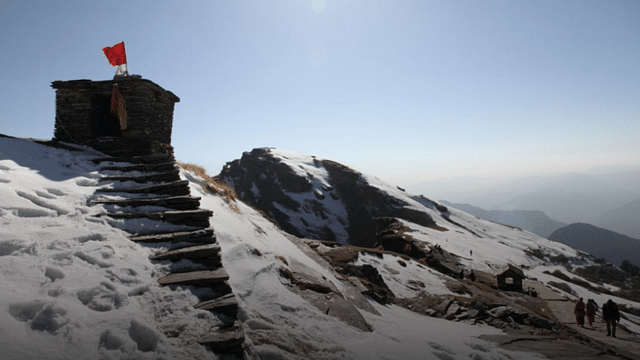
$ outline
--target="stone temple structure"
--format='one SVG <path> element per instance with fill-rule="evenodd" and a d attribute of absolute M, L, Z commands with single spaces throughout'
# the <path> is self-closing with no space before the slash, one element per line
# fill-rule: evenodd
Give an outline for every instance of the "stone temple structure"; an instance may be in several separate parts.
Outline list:
<path fill-rule="evenodd" d="M 143 79 L 139 76 L 117 77 L 112 80 L 100 81 L 84 80 L 62 81 L 54 81 L 51 86 L 56 90 L 56 117 L 54 135 L 54 140 L 82 145 L 86 145 L 113 156 L 147 155 L 153 152 L 171 150 L 171 139 L 174 104 L 180 101 L 177 96 L 149 80 Z"/>

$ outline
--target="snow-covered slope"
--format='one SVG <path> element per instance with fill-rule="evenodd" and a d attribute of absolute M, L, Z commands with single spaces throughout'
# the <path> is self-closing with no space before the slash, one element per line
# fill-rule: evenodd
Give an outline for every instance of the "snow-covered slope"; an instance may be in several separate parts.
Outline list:
<path fill-rule="evenodd" d="M 551 281 L 570 286 L 577 294 L 562 293 L 569 298 L 576 299 L 576 295 L 594 299 L 601 304 L 611 298 L 618 303 L 637 308 L 638 303 L 614 296 L 594 292 L 545 273 L 560 270 L 568 274 L 567 265 L 574 269 L 593 265 L 593 257 L 563 244 L 540 237 L 528 231 L 483 220 L 453 208 L 447 208 L 422 196 L 412 195 L 397 187 L 387 184 L 372 176 L 360 173 L 336 163 L 313 156 L 270 148 L 263 148 L 244 153 L 242 159 L 229 162 L 219 176 L 234 186 L 239 196 L 269 215 L 284 229 L 293 229 L 292 233 L 318 239 L 328 240 L 322 237 L 323 231 L 317 231 L 326 222 L 338 220 L 341 234 L 351 234 L 353 214 L 366 212 L 370 215 L 398 217 L 407 230 L 402 235 L 402 239 L 428 252 L 437 246 L 456 258 L 458 270 L 484 272 L 490 276 L 509 263 L 523 269 L 526 276 L 547 283 Z M 420 266 L 416 258 L 404 266 L 398 265 L 397 258 L 385 255 L 382 259 L 372 256 L 360 256 L 354 264 L 371 264 L 378 270 L 395 296 L 407 298 L 419 295 L 420 289 L 408 280 L 423 280 L 429 287 L 424 291 L 431 294 L 451 294 L 445 285 L 445 276 Z M 354 179 L 358 185 L 352 193 L 345 192 L 343 182 Z M 268 196 L 261 189 L 270 189 L 276 186 L 280 189 L 276 196 Z M 375 239 L 369 243 L 380 243 L 379 233 L 398 231 L 391 229 L 379 229 Z M 416 224 L 413 218 L 433 220 L 427 226 Z M 639 332 L 640 326 L 623 320 L 624 325 Z M 348 243 L 350 239 L 330 237 L 328 239 Z M 365 194 L 355 200 L 349 196 L 356 193 Z M 583 280 L 580 276 L 570 273 L 574 279 Z M 612 291 L 620 289 L 607 286 Z M 590 283 L 595 288 L 601 285 Z M 372 201 L 376 197 L 383 200 Z M 425 214 L 421 218 L 415 214 Z"/>
<path fill-rule="evenodd" d="M 273 217 L 284 230 L 293 227 L 295 234 L 322 240 L 337 240 L 343 243 L 353 242 L 348 236 L 352 233 L 353 221 L 361 214 L 366 212 L 370 217 L 381 216 L 399 217 L 414 231 L 413 238 L 432 245 L 438 244 L 447 251 L 463 256 L 463 264 L 484 270 L 490 270 L 511 263 L 515 265 L 535 266 L 545 262 L 540 259 L 529 256 L 524 251 L 543 247 L 550 256 L 562 255 L 576 259 L 580 256 L 575 250 L 562 244 L 541 238 L 527 231 L 482 220 L 453 208 L 447 208 L 422 196 L 412 195 L 397 187 L 387 184 L 372 176 L 360 173 L 345 167 L 331 171 L 330 162 L 312 156 L 270 148 L 266 149 L 256 149 L 250 153 L 245 153 L 241 160 L 229 163 L 220 176 L 234 186 L 239 196 Z M 260 200 L 265 197 L 259 193 L 259 188 L 271 188 L 274 184 L 283 189 L 280 197 L 271 197 L 269 204 Z M 324 227 L 326 223 L 339 228 L 334 237 L 326 238 L 320 237 L 323 233 L 314 230 Z M 350 178 L 355 178 L 359 184 L 355 192 L 339 191 Z M 270 167 L 251 166 L 256 159 Z M 374 225 L 369 243 L 374 243 L 376 230 Z M 431 220 L 422 224 L 416 223 L 415 218 Z M 250 195 L 247 190 L 247 186 L 254 190 Z M 284 182 L 296 183 L 295 188 Z M 282 174 L 287 174 L 287 180 L 282 179 Z M 349 196 L 358 193 L 356 199 Z M 279 168 L 275 172 L 269 168 Z M 472 251 L 475 256 L 467 256 Z"/>
<path fill-rule="evenodd" d="M 371 301 L 373 312 L 359 311 L 373 328 L 373 332 L 364 332 L 320 311 L 303 298 L 291 292 L 287 286 L 289 282 L 281 276 L 279 268 L 288 267 L 295 271 L 316 273 L 333 284 L 342 292 L 348 292 L 347 285 L 332 271 L 320 265 L 305 248 L 296 246 L 289 236 L 278 229 L 259 212 L 241 202 L 237 202 L 237 212 L 230 208 L 221 197 L 207 196 L 200 186 L 192 186 L 194 195 L 203 196 L 202 207 L 215 210 L 211 221 L 223 250 L 223 262 L 230 275 L 230 282 L 241 308 L 240 319 L 244 321 L 254 354 L 264 359 L 420 359 L 428 358 L 451 359 L 483 358 L 504 359 L 514 358 L 523 359 L 544 358 L 538 355 L 506 351 L 477 338 L 480 334 L 501 333 L 496 329 L 485 326 L 473 326 L 420 315 L 394 305 L 383 306 Z M 400 267 L 395 256 L 381 258 L 364 256 L 358 259 L 358 263 L 381 263 L 390 269 L 396 268 L 403 272 L 394 275 L 389 284 L 398 295 L 415 296 L 418 292 L 407 287 L 407 280 L 419 278 L 429 285 L 427 291 L 436 294 L 453 294 L 445 286 L 443 276 L 412 261 L 405 267 Z M 200 181 L 192 174 L 184 173 L 190 181 Z"/>
<path fill-rule="evenodd" d="M 211 353 L 195 342 L 198 336 L 220 323 L 211 313 L 192 309 L 197 299 L 189 290 L 162 288 L 157 283 L 157 278 L 162 271 L 162 265 L 152 264 L 148 258 L 153 249 L 138 245 L 128 240 L 126 233 L 114 226 L 120 223 L 91 216 L 102 211 L 99 207 L 89 207 L 87 203 L 97 186 L 96 168 L 88 159 L 93 155 L 89 152 L 72 152 L 44 146 L 30 141 L 0 138 L 0 346 L 2 359 L 211 359 Z M 167 337 L 171 331 L 181 333 L 181 337 Z"/>
<path fill-rule="evenodd" d="M 129 242 L 121 222 L 93 217 L 103 208 L 87 205 L 97 187 L 97 169 L 89 160 L 94 154 L 89 151 L 75 152 L 47 147 L 25 140 L 0 138 L 0 346 L 2 359 L 205 359 L 216 357 L 195 342 L 198 336 L 221 325 L 217 317 L 208 312 L 192 309 L 198 300 L 189 288 L 158 287 L 157 280 L 166 270 L 163 263 L 151 262 L 147 257 L 158 249 Z M 382 305 L 353 292 L 353 286 L 307 245 L 307 241 L 288 235 L 250 206 L 203 191 L 203 179 L 190 172 L 182 171 L 181 177 L 190 181 L 192 195 L 202 197 L 201 207 L 215 212 L 210 220 L 222 250 L 223 264 L 230 277 L 229 281 L 240 307 L 239 317 L 247 333 L 247 353 L 257 359 L 540 359 L 539 354 L 508 351 L 477 337 L 481 334 L 501 334 L 501 330 L 485 325 L 473 325 L 431 317 L 390 304 Z M 394 196 L 402 195 L 409 206 L 426 211 L 444 231 L 403 221 L 417 241 L 441 244 L 443 249 L 460 255 L 464 266 L 488 270 L 507 262 L 531 267 L 528 273 L 541 279 L 556 279 L 541 272 L 561 267 L 544 265 L 543 261 L 525 254 L 526 248 L 539 249 L 548 254 L 564 254 L 577 264 L 579 255 L 569 247 L 539 238 L 530 233 L 484 221 L 456 210 L 441 212 L 428 199 L 407 197 L 403 192 L 369 178 L 369 183 Z M 403 259 L 403 266 L 396 255 L 388 254 L 376 256 L 363 254 L 354 261 L 355 265 L 369 264 L 376 267 L 394 294 L 400 298 L 411 298 L 423 294 L 452 295 L 446 284 L 450 278 L 411 259 Z M 342 316 L 320 309 L 318 298 L 296 288 L 288 272 L 326 285 L 331 291 L 320 296 L 327 302 L 344 297 Z M 579 288 L 579 294 L 603 302 L 603 298 Z M 138 230 L 167 224 L 140 222 Z M 417 278 L 425 284 L 421 288 L 411 285 Z M 315 176 L 321 189 L 323 179 L 319 171 Z"/>
<path fill-rule="evenodd" d="M 156 282 L 163 265 L 151 263 L 147 257 L 155 250 L 129 242 L 125 233 L 102 218 L 92 217 L 102 209 L 86 205 L 97 186 L 96 167 L 88 160 L 95 154 L 55 149 L 24 140 L 0 138 L 0 324 L 2 359 L 207 359 L 215 356 L 195 342 L 197 334 L 206 329 L 215 329 L 219 321 L 208 312 L 192 309 L 197 299 L 188 289 L 159 287 Z M 230 282 L 240 302 L 241 316 L 249 335 L 250 351 L 262 358 L 371 359 L 395 358 L 400 354 L 415 358 L 430 353 L 467 358 L 475 354 L 492 356 L 497 359 L 507 359 L 514 354 L 474 337 L 482 333 L 500 333 L 494 328 L 472 326 L 421 316 L 395 306 L 385 307 L 374 305 L 379 315 L 361 312 L 374 331 L 364 332 L 322 312 L 301 297 L 286 288 L 278 270 L 283 263 L 274 257 L 280 256 L 291 264 L 301 264 L 342 288 L 342 283 L 328 270 L 312 260 L 271 223 L 250 207 L 238 202 L 238 212 L 229 207 L 221 197 L 202 193 L 203 207 L 215 210 L 211 222 L 222 247 L 224 264 L 231 277 Z M 197 183 L 191 183 L 193 194 L 203 191 Z M 195 174 L 182 172 L 184 177 L 197 181 Z M 519 359 L 538 357 L 518 354 Z M 457 334 L 455 339 L 447 334 Z"/>

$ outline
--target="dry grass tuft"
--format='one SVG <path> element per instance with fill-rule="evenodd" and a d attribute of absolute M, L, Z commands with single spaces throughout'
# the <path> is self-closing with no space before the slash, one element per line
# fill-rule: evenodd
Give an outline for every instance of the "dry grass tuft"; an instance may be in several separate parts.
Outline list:
<path fill-rule="evenodd" d="M 237 196 L 234 189 L 225 183 L 209 176 L 202 167 L 197 165 L 177 162 L 176 163 L 185 170 L 190 171 L 205 180 L 205 184 L 202 185 L 203 191 L 216 195 L 222 196 L 225 200 L 231 209 L 239 213 L 241 213 L 235 203 L 237 199 Z"/>

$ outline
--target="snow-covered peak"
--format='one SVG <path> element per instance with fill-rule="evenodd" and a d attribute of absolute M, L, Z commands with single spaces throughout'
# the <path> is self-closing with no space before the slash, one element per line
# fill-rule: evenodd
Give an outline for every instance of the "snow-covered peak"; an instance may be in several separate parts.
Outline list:
<path fill-rule="evenodd" d="M 263 211 L 277 222 L 284 230 L 301 237 L 367 246 L 380 245 L 379 234 L 384 231 L 375 220 L 380 217 L 393 217 L 401 219 L 412 231 L 411 236 L 425 247 L 437 245 L 462 257 L 460 261 L 465 266 L 473 265 L 487 271 L 512 263 L 518 266 L 530 267 L 543 263 L 542 259 L 527 255 L 528 251 L 544 248 L 549 257 L 561 255 L 577 260 L 580 256 L 575 250 L 567 246 L 541 238 L 527 231 L 482 220 L 458 210 L 446 207 L 425 197 L 410 194 L 398 187 L 384 182 L 373 176 L 361 173 L 335 162 L 313 156 L 271 148 L 260 148 L 243 154 L 241 159 L 228 163 L 219 176 L 234 186 L 240 198 Z"/>

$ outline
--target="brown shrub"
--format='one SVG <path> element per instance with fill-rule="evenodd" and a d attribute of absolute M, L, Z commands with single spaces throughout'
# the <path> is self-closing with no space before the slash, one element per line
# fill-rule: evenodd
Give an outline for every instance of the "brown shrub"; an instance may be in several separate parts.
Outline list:
<path fill-rule="evenodd" d="M 239 210 L 235 204 L 237 197 L 234 189 L 219 179 L 215 179 L 209 176 L 201 166 L 192 164 L 176 162 L 176 163 L 185 170 L 193 172 L 204 180 L 206 185 L 202 185 L 203 191 L 206 192 L 224 197 L 225 200 L 231 209 L 239 213 Z"/>

